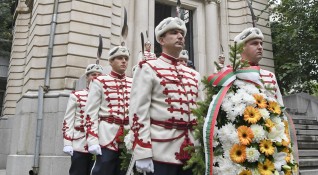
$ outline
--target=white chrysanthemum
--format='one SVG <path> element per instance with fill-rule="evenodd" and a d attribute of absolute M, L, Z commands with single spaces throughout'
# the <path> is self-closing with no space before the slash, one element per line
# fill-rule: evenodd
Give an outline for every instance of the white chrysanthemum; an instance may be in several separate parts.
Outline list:
<path fill-rule="evenodd" d="M 258 94 L 260 92 L 258 88 L 253 84 L 248 84 L 242 88 L 244 88 L 244 91 L 245 89 L 247 93 L 251 95 L 254 94 Z"/>
<path fill-rule="evenodd" d="M 247 92 L 243 89 L 238 89 L 236 93 L 242 96 L 242 94 L 247 94 Z"/>
<path fill-rule="evenodd" d="M 261 126 L 257 124 L 252 124 L 254 125 L 250 125 L 252 126 L 250 127 L 253 132 L 254 136 L 253 140 L 257 142 L 259 142 L 259 141 L 264 139 L 266 135 L 266 133 L 262 126 Z"/>
<path fill-rule="evenodd" d="M 286 161 L 285 159 L 287 155 L 287 153 L 283 152 L 279 152 L 278 154 L 276 149 L 275 152 L 273 156 L 274 160 L 274 165 L 276 170 L 280 172 L 281 171 L 281 167 L 284 165 L 286 165 Z"/>
<path fill-rule="evenodd" d="M 241 98 L 243 103 L 245 103 L 249 101 L 250 100 L 245 98 L 248 96 L 250 95 L 245 91 L 247 90 L 242 89 L 238 89 L 237 91 L 237 95 Z"/>
<path fill-rule="evenodd" d="M 212 142 L 213 146 L 214 147 L 215 147 L 219 145 L 220 144 L 218 140 L 217 133 L 218 133 L 218 129 L 215 125 L 214 129 L 213 138 L 213 144 Z"/>
<path fill-rule="evenodd" d="M 259 151 L 256 149 L 252 147 L 251 148 L 247 148 L 246 151 L 246 158 L 248 162 L 254 162 L 258 161 L 258 159 L 260 155 Z"/>
<path fill-rule="evenodd" d="M 237 132 L 234 125 L 230 123 L 227 124 L 219 129 L 218 134 L 218 138 L 219 138 L 221 143 L 223 144 L 230 143 L 239 143 L 239 140 Z"/>
<path fill-rule="evenodd" d="M 274 142 L 282 142 L 282 139 L 287 140 L 288 140 L 288 139 L 284 131 L 285 131 L 284 123 L 282 122 L 278 124 L 274 124 L 276 125 L 270 129 L 272 130 L 268 133 L 268 139 L 269 139 Z"/>
<path fill-rule="evenodd" d="M 227 112 L 231 111 L 234 106 L 234 102 L 233 104 L 230 100 L 223 100 L 222 107 L 222 109 L 226 112 Z"/>
<path fill-rule="evenodd" d="M 234 92 L 228 92 L 225 96 L 224 98 L 226 99 L 230 99 L 234 96 Z"/>
<path fill-rule="evenodd" d="M 236 175 L 236 167 L 235 167 L 233 162 L 231 160 L 223 158 L 224 159 L 220 159 L 219 163 L 218 174 L 234 175 Z"/>
<path fill-rule="evenodd" d="M 213 159 L 213 164 L 220 162 L 220 158 L 221 159 L 224 157 L 221 155 L 217 156 L 214 156 Z"/>
<path fill-rule="evenodd" d="M 227 112 L 227 116 L 226 116 L 228 120 L 232 121 L 231 122 L 235 121 L 236 118 L 238 114 L 236 111 L 231 110 Z"/>
<path fill-rule="evenodd" d="M 256 106 L 256 102 L 255 98 L 251 95 L 246 93 L 246 95 L 245 93 L 243 97 L 244 99 L 244 100 L 247 105 L 255 107 Z"/>
<path fill-rule="evenodd" d="M 281 124 L 282 122 L 280 118 L 276 116 L 272 117 L 271 118 L 272 122 L 276 124 Z"/>
<path fill-rule="evenodd" d="M 243 115 L 245 109 L 247 105 L 245 103 L 241 103 L 236 105 L 235 106 L 233 109 L 234 112 L 238 115 Z"/>
<path fill-rule="evenodd" d="M 124 142 L 126 147 L 129 152 L 132 151 L 133 144 L 134 140 L 134 133 L 130 130 L 124 138 Z"/>
<path fill-rule="evenodd" d="M 270 113 L 265 109 L 258 109 L 261 115 L 264 120 L 268 119 L 270 117 Z"/>
<path fill-rule="evenodd" d="M 235 80 L 233 84 L 236 86 L 240 87 L 245 86 L 246 86 L 247 83 L 244 81 L 240 80 L 236 79 L 238 80 Z"/>
<path fill-rule="evenodd" d="M 231 102 L 235 104 L 242 103 L 242 96 L 238 94 L 236 94 L 229 100 L 233 101 Z"/>

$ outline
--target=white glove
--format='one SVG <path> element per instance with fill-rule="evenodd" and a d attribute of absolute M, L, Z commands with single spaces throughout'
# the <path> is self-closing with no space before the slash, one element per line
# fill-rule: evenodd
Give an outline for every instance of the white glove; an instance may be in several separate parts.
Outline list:
<path fill-rule="evenodd" d="M 91 154 L 98 155 L 102 155 L 101 149 L 100 145 L 93 145 L 89 146 L 88 150 Z"/>
<path fill-rule="evenodd" d="M 71 146 L 64 146 L 63 151 L 65 153 L 71 155 L 69 156 L 73 156 L 73 147 Z"/>
<path fill-rule="evenodd" d="M 154 170 L 154 165 L 152 159 L 153 158 L 146 158 L 144 159 L 136 160 L 136 167 L 137 171 L 148 172 L 152 172 L 153 174 Z"/>

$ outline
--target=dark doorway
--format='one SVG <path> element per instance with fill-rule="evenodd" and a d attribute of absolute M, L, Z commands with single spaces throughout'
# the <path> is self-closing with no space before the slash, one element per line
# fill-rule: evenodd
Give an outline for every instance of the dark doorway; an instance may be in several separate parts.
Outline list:
<path fill-rule="evenodd" d="M 192 17 L 193 13 L 191 10 L 187 10 L 188 16 L 187 14 L 188 18 L 186 25 L 187 29 L 187 34 L 185 38 L 185 50 L 188 50 L 189 56 L 191 58 L 189 58 L 194 64 L 194 60 L 193 41 L 193 19 Z M 176 6 L 173 6 L 156 2 L 155 5 L 155 26 L 156 26 L 164 19 L 168 17 L 171 17 L 176 8 Z M 157 56 L 158 57 L 162 51 L 159 43 L 156 42 L 156 40 L 154 40 L 155 42 L 154 47 L 154 51 Z"/>

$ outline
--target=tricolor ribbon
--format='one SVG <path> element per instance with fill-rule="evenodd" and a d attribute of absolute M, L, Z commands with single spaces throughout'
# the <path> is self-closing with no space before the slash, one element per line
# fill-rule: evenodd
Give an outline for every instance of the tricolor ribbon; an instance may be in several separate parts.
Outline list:
<path fill-rule="evenodd" d="M 230 67 L 223 71 L 216 74 L 212 74 L 208 79 L 209 84 L 216 86 L 222 86 L 221 90 L 213 98 L 211 103 L 210 103 L 208 111 L 203 128 L 203 134 L 205 153 L 205 158 L 206 168 L 205 175 L 213 175 L 213 143 L 214 129 L 219 110 L 223 100 L 227 92 L 232 85 L 235 80 L 238 79 L 246 81 L 253 83 L 262 87 L 263 85 L 260 80 L 260 66 L 251 66 L 245 68 L 239 69 L 235 71 Z"/>

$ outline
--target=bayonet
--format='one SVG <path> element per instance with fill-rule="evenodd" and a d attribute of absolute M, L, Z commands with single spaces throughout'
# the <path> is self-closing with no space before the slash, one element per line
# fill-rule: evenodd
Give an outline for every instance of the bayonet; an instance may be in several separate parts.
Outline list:
<path fill-rule="evenodd" d="M 142 52 L 143 57 L 144 55 L 144 37 L 142 31 L 140 35 L 141 35 L 141 40 Z"/>
<path fill-rule="evenodd" d="M 179 17 L 181 20 L 181 2 L 182 1 L 178 0 L 177 3 L 176 9 L 177 17 Z"/>
<path fill-rule="evenodd" d="M 103 44 L 101 34 L 99 34 L 99 44 L 97 52 L 97 57 L 96 64 L 99 64 L 99 60 L 100 60 L 102 54 Z"/>
<path fill-rule="evenodd" d="M 253 27 L 257 27 L 256 26 L 257 19 L 255 15 L 251 4 L 249 0 L 246 0 L 247 3 L 251 13 L 252 19 L 252 20 Z"/>
<path fill-rule="evenodd" d="M 125 7 L 124 8 L 124 20 L 122 29 L 121 34 L 121 35 L 123 39 L 124 40 L 125 40 L 128 34 L 128 30 L 127 17 L 127 11 Z M 125 45 L 124 41 L 120 44 L 123 46 Z"/>

